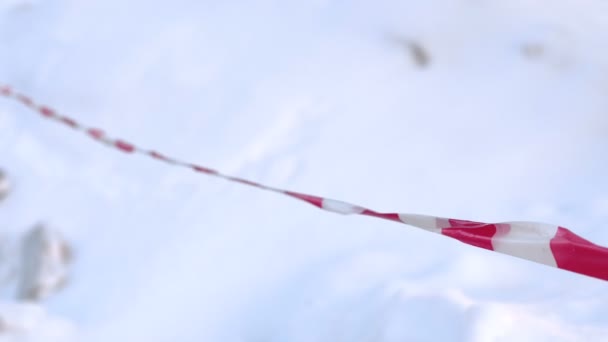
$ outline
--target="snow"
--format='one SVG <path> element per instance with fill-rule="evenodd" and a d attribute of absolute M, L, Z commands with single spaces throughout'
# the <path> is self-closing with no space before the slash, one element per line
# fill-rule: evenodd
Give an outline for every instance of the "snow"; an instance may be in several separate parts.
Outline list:
<path fill-rule="evenodd" d="M 302 2 L 259 0 L 236 3 L 189 1 L 78 1 L 0 0 L 0 80 L 72 117 L 148 148 L 277 187 L 340 199 L 385 211 L 398 211 L 484 221 L 531 220 L 562 225 L 599 244 L 608 245 L 606 158 L 608 120 L 605 93 L 608 86 L 608 5 L 599 0 L 519 1 L 341 1 L 321 0 Z M 554 341 L 599 340 L 608 336 L 608 296 L 604 282 L 478 249 L 422 231 L 376 219 L 328 214 L 299 202 L 112 151 L 39 118 L 21 106 L 0 99 L 0 165 L 11 179 L 11 194 L 0 204 L 0 227 L 9 234 L 18 234 L 40 220 L 61 228 L 76 250 L 68 288 L 33 309 L 37 321 L 73 325 L 78 340 L 223 341 Z M 430 56 L 428 66 L 418 66 L 401 40 L 418 42 Z M 54 329 L 30 328 L 32 340 L 50 341 Z"/>
<path fill-rule="evenodd" d="M 74 341 L 76 337 L 76 333 L 72 324 L 64 319 L 49 316 L 45 309 L 36 304 L 30 303 L 3 303 L 0 307 L 0 315 L 1 329 L 0 341 L 4 342 L 13 341 L 46 341 L 50 342 L 69 341 Z"/>

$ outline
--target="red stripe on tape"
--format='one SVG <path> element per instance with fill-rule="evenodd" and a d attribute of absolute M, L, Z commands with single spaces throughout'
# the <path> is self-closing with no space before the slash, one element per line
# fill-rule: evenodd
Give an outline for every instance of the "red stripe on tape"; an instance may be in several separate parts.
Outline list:
<path fill-rule="evenodd" d="M 441 231 L 442 235 L 448 236 L 468 244 L 493 251 L 492 240 L 497 231 L 496 226 L 492 224 L 485 224 L 483 225 L 478 225 L 474 227 L 467 227 L 443 228 Z"/>
<path fill-rule="evenodd" d="M 115 146 L 120 150 L 127 153 L 133 153 L 135 150 L 135 146 L 127 142 L 120 140 L 116 140 L 114 143 Z"/>
<path fill-rule="evenodd" d="M 94 128 L 89 128 L 88 130 L 87 128 L 87 133 L 92 137 L 99 140 L 100 138 L 101 140 L 104 136 L 104 132 L 102 130 Z"/>
<path fill-rule="evenodd" d="M 565 228 L 559 227 L 555 237 L 551 240 L 550 245 L 558 267 L 564 269 L 574 272 L 587 275 L 601 279 L 608 280 L 608 248 L 602 247 L 592 243 L 589 241 L 578 236 Z"/>
<path fill-rule="evenodd" d="M 63 116 L 58 118 L 59 120 L 68 126 L 72 128 L 76 128 L 79 127 L 78 123 L 74 120 L 68 117 L 63 117 Z"/>
<path fill-rule="evenodd" d="M 380 218 L 393 221 L 400 222 L 402 221 L 397 213 L 381 213 L 373 211 L 374 210 L 365 209 L 361 214 L 363 215 Z"/>
<path fill-rule="evenodd" d="M 216 170 L 193 164 L 189 164 L 190 167 L 197 172 L 203 173 L 211 175 L 215 175 L 219 174 Z"/>
<path fill-rule="evenodd" d="M 236 177 L 228 177 L 228 179 L 234 182 L 240 183 L 251 186 L 256 187 L 264 187 L 260 184 L 255 182 L 240 178 Z"/>
<path fill-rule="evenodd" d="M 284 191 L 284 193 L 290 196 L 301 200 L 309 203 L 319 208 L 323 208 L 323 198 L 316 196 L 305 194 L 289 191 Z"/>
<path fill-rule="evenodd" d="M 149 153 L 148 154 L 154 158 L 157 159 L 164 161 L 170 160 L 167 157 L 160 153 L 152 150 L 147 152 Z"/>
<path fill-rule="evenodd" d="M 45 106 L 40 106 L 39 108 L 40 114 L 46 117 L 52 117 L 56 116 L 55 112 L 51 109 Z"/>
<path fill-rule="evenodd" d="M 0 86 L 0 94 L 4 96 L 8 96 L 12 95 L 12 89 L 10 87 L 6 86 Z"/>

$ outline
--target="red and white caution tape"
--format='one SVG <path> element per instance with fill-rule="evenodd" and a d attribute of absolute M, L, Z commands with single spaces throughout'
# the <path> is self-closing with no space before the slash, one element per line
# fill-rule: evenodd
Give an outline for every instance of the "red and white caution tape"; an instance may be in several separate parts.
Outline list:
<path fill-rule="evenodd" d="M 402 223 L 453 238 L 470 245 L 498 252 L 608 281 L 608 248 L 591 243 L 565 228 L 548 224 L 528 222 L 485 223 L 413 214 L 393 213 L 383 213 L 345 202 L 271 187 L 244 179 L 223 174 L 210 168 L 178 160 L 153 150 L 143 149 L 123 140 L 109 137 L 102 129 L 86 127 L 69 117 L 61 115 L 49 107 L 37 104 L 29 97 L 14 91 L 9 86 L 0 86 L 0 95 L 16 100 L 44 117 L 86 134 L 93 139 L 106 145 L 126 153 L 142 154 L 171 165 L 188 168 L 196 172 L 265 190 L 279 193 L 311 204 L 321 209 L 341 214 L 352 214 L 370 216 Z"/>

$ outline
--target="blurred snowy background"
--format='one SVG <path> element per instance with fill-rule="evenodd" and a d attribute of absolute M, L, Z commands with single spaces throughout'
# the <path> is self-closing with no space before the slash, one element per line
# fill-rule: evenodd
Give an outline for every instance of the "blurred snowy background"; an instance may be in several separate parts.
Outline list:
<path fill-rule="evenodd" d="M 419 213 L 486 221 L 529 220 L 560 224 L 599 244 L 608 245 L 608 14 L 608 3 L 600 0 L 472 0 L 282 1 L 0 0 L 0 83 L 6 83 L 76 119 L 164 153 L 271 185 L 346 200 L 381 210 Z M 608 283 L 482 250 L 412 228 L 369 218 L 336 216 L 292 200 L 116 152 L 43 120 L 23 107 L 0 98 L 0 164 L 11 184 L 11 194 L 0 203 L 0 227 L 4 246 L 15 245 L 40 221 L 57 229 L 75 251 L 64 290 L 38 301 L 17 299 L 8 280 L 0 304 L 0 341 L 156 341 L 289 342 L 386 341 L 608 341 Z"/>

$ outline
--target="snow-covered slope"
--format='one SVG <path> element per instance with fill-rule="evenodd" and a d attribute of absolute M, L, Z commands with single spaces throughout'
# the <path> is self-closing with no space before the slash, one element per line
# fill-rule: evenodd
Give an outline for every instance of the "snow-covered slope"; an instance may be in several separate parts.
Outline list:
<path fill-rule="evenodd" d="M 191 1 L 0 1 L 0 80 L 67 114 L 148 147 L 272 185 L 343 199 L 388 211 L 412 212 L 490 221 L 535 220 L 560 224 L 598 243 L 608 245 L 608 185 L 605 152 L 608 147 L 608 20 L 608 5 L 599 0 L 523 1 L 313 1 L 293 2 L 265 0 L 234 3 Z M 44 304 L 53 315 L 73 321 L 83 341 L 399 341 L 600 340 L 608 335 L 608 296 L 603 282 L 481 250 L 389 222 L 328 214 L 297 202 L 117 153 L 42 120 L 18 105 L 2 100 L 0 104 L 0 164 L 13 179 L 12 194 L 0 206 L 0 228 L 17 233 L 41 218 L 64 230 L 77 249 L 70 287 Z M 427 53 L 428 65 L 419 67 L 408 48 L 413 41 Z"/>

